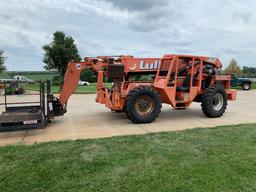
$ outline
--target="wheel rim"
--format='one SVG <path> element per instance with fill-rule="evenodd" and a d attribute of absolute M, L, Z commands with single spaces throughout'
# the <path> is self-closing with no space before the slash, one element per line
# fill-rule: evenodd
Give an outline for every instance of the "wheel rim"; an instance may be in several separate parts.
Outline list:
<path fill-rule="evenodd" d="M 244 89 L 247 89 L 245 90 L 249 89 L 249 85 L 247 84 L 245 84 L 244 87 Z"/>
<path fill-rule="evenodd" d="M 154 108 L 154 102 L 152 98 L 150 96 L 146 95 L 141 95 L 143 96 L 139 96 L 136 100 L 135 104 L 135 108 L 138 114 L 142 116 L 147 116 L 145 115 L 151 114 Z"/>
<path fill-rule="evenodd" d="M 214 109 L 214 110 L 218 111 L 221 110 L 222 106 L 223 108 L 224 99 L 222 95 L 223 94 L 217 93 L 213 98 L 212 105 Z"/>

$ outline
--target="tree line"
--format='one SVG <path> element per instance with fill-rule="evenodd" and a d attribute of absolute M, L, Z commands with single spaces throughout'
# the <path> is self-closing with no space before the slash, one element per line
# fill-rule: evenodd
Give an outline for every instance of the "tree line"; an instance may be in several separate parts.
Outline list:
<path fill-rule="evenodd" d="M 60 75 L 55 81 L 63 81 L 67 67 L 68 63 L 72 61 L 77 62 L 81 61 L 81 57 L 77 48 L 75 41 L 71 36 L 67 36 L 64 32 L 60 31 L 56 31 L 53 35 L 53 39 L 50 43 L 45 45 L 42 47 L 44 52 L 43 59 L 44 64 L 45 62 L 44 68 L 49 71 L 58 71 Z M 256 78 L 256 67 L 252 67 L 242 66 L 242 70 L 235 59 L 231 59 L 231 60 L 227 68 L 222 71 L 226 74 L 236 73 L 240 77 Z M 92 82 L 96 82 L 96 77 L 91 70 L 86 70 L 81 73 L 81 80 Z M 5 62 L 6 58 L 3 51 L 0 49 L 0 73 L 6 70 Z"/>
<path fill-rule="evenodd" d="M 1 73 L 6 70 L 5 62 L 6 58 L 4 55 L 4 54 L 3 50 L 0 50 L 0 73 Z"/>
<path fill-rule="evenodd" d="M 238 62 L 233 58 L 232 58 L 229 64 L 225 70 L 224 69 L 223 73 L 228 74 L 236 73 L 239 77 L 254 78 L 256 78 L 256 67 L 251 67 L 243 66 L 241 70 L 240 65 L 239 67 Z"/>

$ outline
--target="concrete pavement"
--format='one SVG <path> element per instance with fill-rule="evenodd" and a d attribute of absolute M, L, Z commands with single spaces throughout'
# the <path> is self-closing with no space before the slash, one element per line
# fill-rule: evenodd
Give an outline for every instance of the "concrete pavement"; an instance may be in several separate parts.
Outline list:
<path fill-rule="evenodd" d="M 190 109 L 184 110 L 174 110 L 168 105 L 163 105 L 162 111 L 159 117 L 156 121 L 150 124 L 134 124 L 128 120 L 124 113 L 113 113 L 102 105 L 95 103 L 95 95 L 73 95 L 70 100 L 68 106 L 68 111 L 65 116 L 54 119 L 52 123 L 45 129 L 25 131 L 0 133 L 0 145 L 2 146 L 7 144 L 24 143 L 29 144 L 37 142 L 41 142 L 65 140 L 71 140 L 91 138 L 98 138 L 115 136 L 126 135 L 144 134 L 148 133 L 189 129 L 199 127 L 212 127 L 220 125 L 227 125 L 243 123 L 256 123 L 256 91 L 252 90 L 253 91 L 238 91 L 238 96 L 237 101 L 229 102 L 228 108 L 224 116 L 220 118 L 212 119 L 205 117 L 201 110 L 200 104 L 194 102 Z M 23 99 L 28 100 L 25 95 Z"/>

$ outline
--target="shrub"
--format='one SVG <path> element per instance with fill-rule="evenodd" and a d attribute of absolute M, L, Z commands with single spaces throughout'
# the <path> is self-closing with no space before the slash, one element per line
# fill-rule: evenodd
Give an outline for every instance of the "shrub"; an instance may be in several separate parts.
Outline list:
<path fill-rule="evenodd" d="M 95 74 L 93 74 L 93 72 L 89 69 L 87 69 L 83 71 L 82 72 L 80 76 L 80 79 L 84 81 L 93 82 L 97 82 L 97 78 Z"/>
<path fill-rule="evenodd" d="M 12 86 L 8 86 L 7 88 L 6 86 L 6 95 L 11 95 L 15 94 L 16 88 Z"/>
<path fill-rule="evenodd" d="M 54 76 L 52 80 L 52 85 L 61 85 L 61 77 L 59 76 Z"/>

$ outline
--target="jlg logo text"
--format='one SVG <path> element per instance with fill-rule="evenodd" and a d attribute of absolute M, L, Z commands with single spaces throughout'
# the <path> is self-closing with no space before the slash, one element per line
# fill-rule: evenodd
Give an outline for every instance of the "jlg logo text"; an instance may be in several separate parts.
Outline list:
<path fill-rule="evenodd" d="M 151 62 L 146 63 L 144 60 L 141 60 L 140 65 L 140 69 L 144 70 L 151 69 L 158 69 L 158 68 L 160 64 L 160 60 L 156 60 Z"/>

